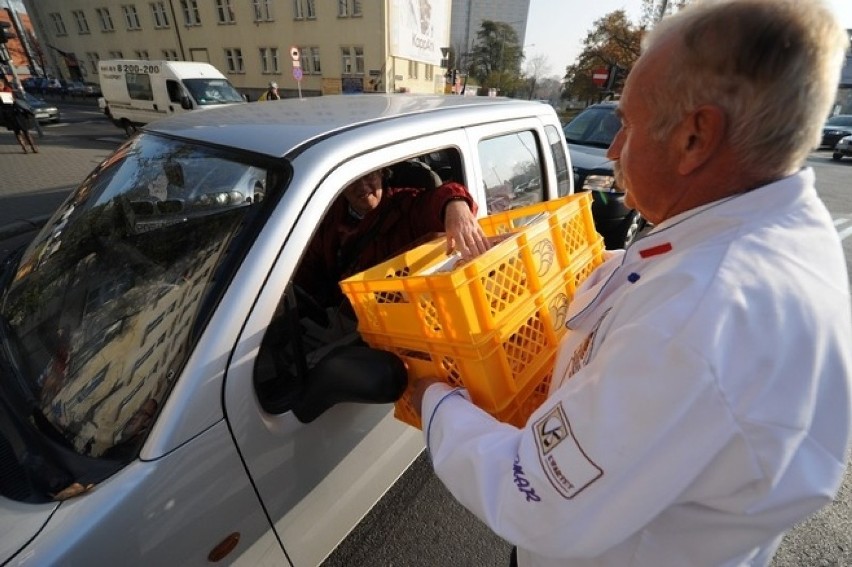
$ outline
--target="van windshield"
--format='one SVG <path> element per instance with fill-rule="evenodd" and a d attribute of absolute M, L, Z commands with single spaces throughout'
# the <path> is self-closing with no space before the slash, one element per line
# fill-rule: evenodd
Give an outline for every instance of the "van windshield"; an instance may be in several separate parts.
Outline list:
<path fill-rule="evenodd" d="M 217 79 L 195 78 L 193 79 L 185 79 L 182 81 L 197 103 L 201 106 L 240 103 L 245 101 L 238 91 L 225 79 Z"/>

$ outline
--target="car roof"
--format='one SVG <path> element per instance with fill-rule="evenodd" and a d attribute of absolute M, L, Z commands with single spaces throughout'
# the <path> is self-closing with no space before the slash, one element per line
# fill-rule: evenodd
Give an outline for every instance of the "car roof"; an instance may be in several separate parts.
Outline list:
<path fill-rule="evenodd" d="M 495 97 L 474 97 L 442 95 L 384 94 L 364 94 L 360 95 L 330 95 L 214 107 L 185 113 L 148 124 L 144 130 L 226 147 L 234 147 L 275 157 L 290 155 L 325 138 L 342 132 L 362 129 L 365 135 L 382 129 L 398 133 L 395 128 L 405 119 L 406 135 L 425 135 L 445 129 L 509 119 L 555 114 L 552 107 L 535 102 Z"/>

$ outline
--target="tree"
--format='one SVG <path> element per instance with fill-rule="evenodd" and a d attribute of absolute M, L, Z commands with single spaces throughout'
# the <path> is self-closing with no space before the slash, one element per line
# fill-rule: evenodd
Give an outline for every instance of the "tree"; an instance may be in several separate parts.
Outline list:
<path fill-rule="evenodd" d="M 468 74 L 480 84 L 483 89 L 496 88 L 500 96 L 512 96 L 523 88 L 524 82 L 520 76 L 520 67 L 523 57 L 522 49 L 516 31 L 508 23 L 484 20 L 477 34 L 476 40 L 468 59 Z"/>
<path fill-rule="evenodd" d="M 642 0 L 642 15 L 639 23 L 644 29 L 648 29 L 652 28 L 654 24 L 667 15 L 674 13 L 692 2 L 692 0 Z"/>
<path fill-rule="evenodd" d="M 525 69 L 525 76 L 529 84 L 529 100 L 532 100 L 536 91 L 537 82 L 550 72 L 550 66 L 547 56 L 540 54 L 531 58 L 526 62 Z"/>
<path fill-rule="evenodd" d="M 576 98 L 590 102 L 596 101 L 620 91 L 619 85 L 610 85 L 613 89 L 607 92 L 592 82 L 593 70 L 604 67 L 612 72 L 618 69 L 623 69 L 622 78 L 626 77 L 640 53 L 641 39 L 644 33 L 644 28 L 631 23 L 622 9 L 611 13 L 596 21 L 595 26 L 588 34 L 584 42 L 584 48 L 575 64 L 567 67 L 564 82 L 563 98 Z"/>

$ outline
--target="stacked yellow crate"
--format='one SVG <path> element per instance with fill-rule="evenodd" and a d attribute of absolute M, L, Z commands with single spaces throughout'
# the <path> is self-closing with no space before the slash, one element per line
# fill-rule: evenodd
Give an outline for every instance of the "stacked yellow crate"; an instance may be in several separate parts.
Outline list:
<path fill-rule="evenodd" d="M 396 353 L 407 365 L 410 377 L 433 376 L 468 389 L 475 404 L 504 422 L 521 425 L 546 396 L 558 343 L 565 332 L 565 314 L 577 286 L 602 260 L 603 242 L 594 229 L 588 192 L 496 214 L 479 220 L 486 235 L 501 239 L 489 251 L 462 265 L 454 265 L 458 258 L 446 256 L 444 239 L 427 243 L 340 282 L 358 318 L 360 333 L 370 346 Z M 395 406 L 395 417 L 411 425 L 421 427 L 407 391 Z"/>

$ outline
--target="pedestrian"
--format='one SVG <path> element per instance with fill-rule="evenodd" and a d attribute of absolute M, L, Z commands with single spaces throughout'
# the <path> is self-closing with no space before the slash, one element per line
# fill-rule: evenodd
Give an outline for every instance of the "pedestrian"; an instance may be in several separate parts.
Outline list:
<path fill-rule="evenodd" d="M 258 102 L 259 101 L 280 100 L 280 96 L 278 91 L 278 87 L 277 83 L 273 81 L 269 83 L 269 88 L 258 98 Z"/>
<path fill-rule="evenodd" d="M 724 0 L 692 4 L 663 20 L 646 36 L 643 51 L 627 79 L 618 109 L 623 124 L 608 153 L 628 203 L 656 226 L 647 236 L 611 256 L 579 287 L 569 308 L 568 331 L 559 348 L 547 398 L 521 429 L 499 422 L 471 404 L 467 392 L 426 378 L 413 383 L 413 399 L 422 412 L 423 430 L 435 472 L 456 498 L 515 548 L 514 559 L 519 566 L 766 566 L 787 530 L 831 502 L 841 484 L 848 456 L 852 378 L 852 307 L 843 250 L 830 216 L 814 188 L 814 171 L 804 165 L 833 103 L 848 37 L 822 0 Z"/>
<path fill-rule="evenodd" d="M 34 119 L 34 112 L 20 93 L 11 88 L 8 80 L 4 78 L 2 91 L 0 91 L 0 112 L 3 124 L 8 130 L 13 132 L 24 153 L 28 153 L 27 143 L 34 154 L 38 152 L 38 148 L 35 144 L 29 131 L 30 121 Z"/>

